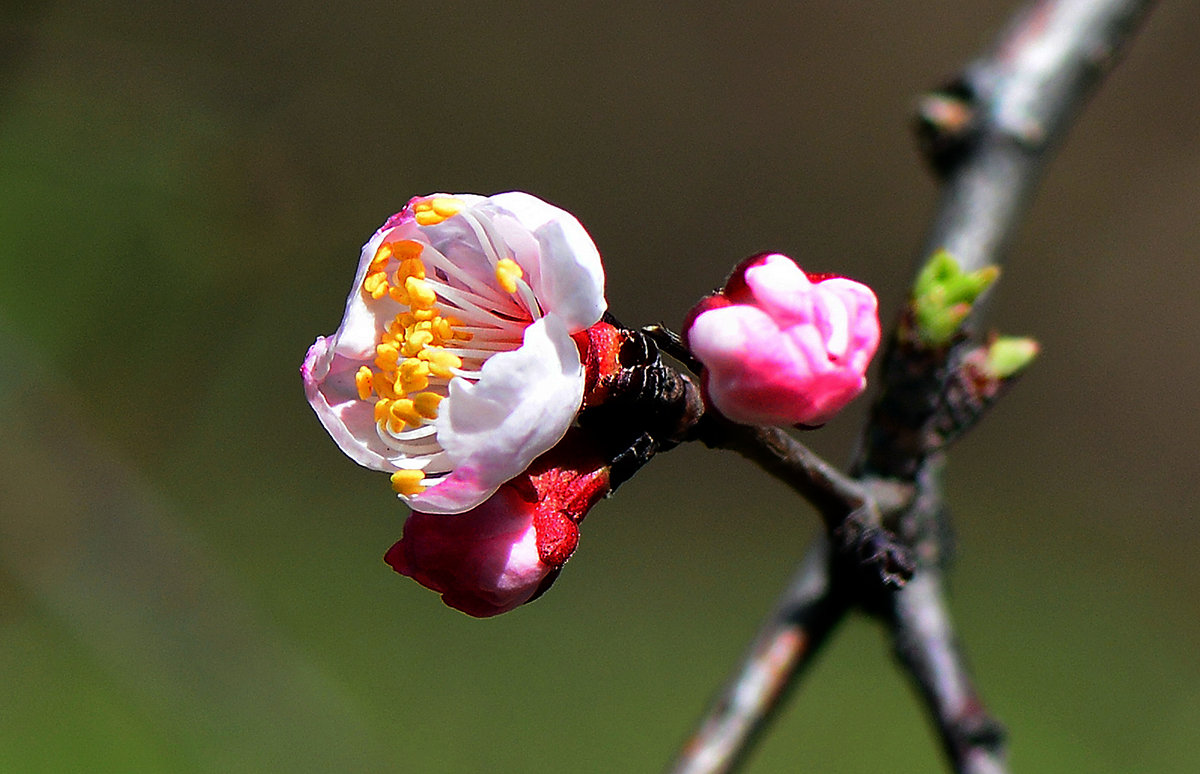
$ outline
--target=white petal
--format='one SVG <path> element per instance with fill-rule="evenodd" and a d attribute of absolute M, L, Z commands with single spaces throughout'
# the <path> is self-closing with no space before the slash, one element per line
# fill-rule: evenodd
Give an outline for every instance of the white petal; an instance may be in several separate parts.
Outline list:
<path fill-rule="evenodd" d="M 606 308 L 604 293 L 604 271 L 599 253 L 589 234 L 574 216 L 535 197 L 521 192 L 509 192 L 490 197 L 491 202 L 512 214 L 522 226 L 531 231 L 539 247 L 538 266 L 530 266 L 518 259 L 529 274 L 529 282 L 543 309 L 560 316 L 570 332 L 578 332 L 599 321 Z M 506 241 L 516 241 L 506 236 Z M 504 222 L 498 218 L 498 226 Z"/>
<path fill-rule="evenodd" d="M 533 195 L 519 191 L 513 191 L 493 195 L 486 198 L 490 203 L 510 213 L 523 225 L 529 230 L 534 231 L 539 227 L 547 223 L 558 220 L 565 216 L 574 220 L 573 216 L 561 209 Z"/>
<path fill-rule="evenodd" d="M 600 320 L 606 309 L 603 268 L 597 250 L 585 232 L 574 233 L 562 223 L 550 223 L 538 229 L 535 235 L 542 247 L 542 258 L 540 284 L 533 289 L 544 309 L 562 318 L 569 331 L 576 332 L 586 329 Z"/>
<path fill-rule="evenodd" d="M 307 399 L 324 427 L 343 452 L 360 465 L 377 470 L 393 472 L 399 468 L 394 461 L 398 453 L 379 438 L 373 414 L 374 402 L 359 399 L 353 375 L 364 362 L 338 355 L 330 348 L 331 338 L 320 337 L 309 350 L 301 370 Z"/>
<path fill-rule="evenodd" d="M 335 334 L 331 337 L 334 343 L 333 350 L 339 355 L 360 358 L 373 358 L 379 334 L 401 308 L 389 299 L 374 300 L 369 308 L 364 300 L 362 286 L 368 268 L 379 246 L 390 231 L 379 230 L 362 248 L 357 272 L 348 297 L 341 325 Z"/>

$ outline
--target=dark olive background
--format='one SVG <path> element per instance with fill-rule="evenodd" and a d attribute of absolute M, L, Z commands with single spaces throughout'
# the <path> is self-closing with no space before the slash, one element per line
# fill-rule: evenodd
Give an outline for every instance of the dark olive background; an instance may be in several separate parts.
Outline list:
<path fill-rule="evenodd" d="M 405 516 L 381 475 L 356 468 L 326 437 L 304 402 L 296 369 L 311 340 L 336 328 L 362 241 L 412 194 L 527 189 L 578 214 L 606 256 L 610 308 L 625 321 L 673 323 L 741 257 L 766 248 L 791 253 L 809 270 L 847 273 L 877 288 L 888 320 L 897 310 L 935 201 L 935 186 L 913 152 L 907 124 L 915 96 L 946 78 L 990 40 L 1010 13 L 1009 2 L 689 3 L 580 2 L 92 3 L 69 0 L 0 5 L 0 771 L 614 772 L 659 770 L 734 661 L 817 526 L 812 513 L 740 458 L 685 447 L 659 459 L 588 518 L 580 548 L 555 588 L 539 602 L 488 622 L 467 619 L 381 563 Z M 990 318 L 1002 331 L 1038 337 L 1044 356 L 987 421 L 958 448 L 947 471 L 962 555 L 953 577 L 954 607 L 986 699 L 1010 728 L 1016 772 L 1193 772 L 1200 768 L 1200 665 L 1196 334 L 1200 241 L 1200 114 L 1195 103 L 1200 19 L 1186 3 L 1162 5 L 1055 159 L 1000 282 Z M 940 768 L 937 745 L 873 623 L 855 618 L 839 631 L 748 766 L 748 771 L 923 772 Z M 848 459 L 866 400 L 807 440 L 834 460 Z"/>

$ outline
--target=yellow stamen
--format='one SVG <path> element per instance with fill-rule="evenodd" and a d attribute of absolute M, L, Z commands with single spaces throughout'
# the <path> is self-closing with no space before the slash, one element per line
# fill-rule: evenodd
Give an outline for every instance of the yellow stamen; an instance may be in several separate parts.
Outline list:
<path fill-rule="evenodd" d="M 392 251 L 399 261 L 403 262 L 414 259 L 419 259 L 424 247 L 422 243 L 411 240 L 401 240 L 391 244 Z"/>
<path fill-rule="evenodd" d="M 437 316 L 430 321 L 431 324 L 430 329 L 441 342 L 452 340 L 455 335 L 452 323 L 449 319 Z"/>
<path fill-rule="evenodd" d="M 413 208 L 414 217 L 419 226 L 428 226 L 438 224 L 462 210 L 466 205 L 461 200 L 451 197 L 440 197 L 416 203 Z"/>
<path fill-rule="evenodd" d="M 437 348 L 424 348 L 418 356 L 428 362 L 431 374 L 436 377 L 448 379 L 452 378 L 454 375 L 451 369 L 460 369 L 462 365 L 462 359 L 445 349 Z"/>
<path fill-rule="evenodd" d="M 399 266 L 396 278 L 397 284 L 404 284 L 404 280 L 409 276 L 413 276 L 419 279 L 425 279 L 426 275 L 424 262 L 416 258 L 410 258 L 402 261 Z"/>
<path fill-rule="evenodd" d="M 373 272 L 381 270 L 393 254 L 392 243 L 383 243 L 377 250 L 368 269 Z"/>
<path fill-rule="evenodd" d="M 498 261 L 495 270 L 495 275 L 497 280 L 500 285 L 506 292 L 511 294 L 517 291 L 517 281 L 523 277 L 523 270 L 513 259 L 505 258 Z"/>
<path fill-rule="evenodd" d="M 392 371 L 396 369 L 399 359 L 400 351 L 395 344 L 386 342 L 376 346 L 376 350 L 377 356 L 375 360 L 375 365 L 384 371 Z"/>
<path fill-rule="evenodd" d="M 436 419 L 438 414 L 438 407 L 444 396 L 431 392 L 423 392 L 414 396 L 413 401 L 415 409 L 420 415 L 429 420 Z"/>
<path fill-rule="evenodd" d="M 364 365 L 359 368 L 355 375 L 355 381 L 357 390 L 360 400 L 365 400 L 372 394 L 372 388 L 373 374 L 370 368 Z"/>
<path fill-rule="evenodd" d="M 426 330 L 415 330 L 407 335 L 402 350 L 403 354 L 407 357 L 419 356 L 428 346 L 432 344 L 434 338 L 433 334 Z"/>
<path fill-rule="evenodd" d="M 435 212 L 445 218 L 449 218 L 461 210 L 466 204 L 460 200 L 452 197 L 444 197 L 433 199 L 431 203 Z"/>
<path fill-rule="evenodd" d="M 425 476 L 423 472 L 418 470 L 400 470 L 392 474 L 391 479 L 392 489 L 399 494 L 407 496 L 417 495 L 425 491 L 426 487 L 421 484 Z"/>
<path fill-rule="evenodd" d="M 397 285 L 395 286 L 391 286 L 388 292 L 391 299 L 403 305 L 408 305 L 411 300 L 407 291 L 402 285 Z"/>
<path fill-rule="evenodd" d="M 399 367 L 399 375 L 403 378 L 409 378 L 419 375 L 423 376 L 429 374 L 429 364 L 416 357 L 412 357 L 406 359 Z"/>
<path fill-rule="evenodd" d="M 402 422 L 412 427 L 419 427 L 423 422 L 424 417 L 417 411 L 413 400 L 408 398 L 400 398 L 390 403 L 388 410 L 391 418 Z"/>
<path fill-rule="evenodd" d="M 415 309 L 428 309 L 433 307 L 436 302 L 436 294 L 432 287 L 423 280 L 413 276 L 409 276 L 404 281 L 404 286 L 410 298 L 409 304 Z"/>
<path fill-rule="evenodd" d="M 402 397 L 403 393 L 398 393 L 394 381 L 395 374 L 387 372 L 378 372 L 374 374 L 372 386 L 377 395 L 382 399 L 394 400 L 399 397 Z M 375 421 L 380 421 L 378 416 Z"/>
<path fill-rule="evenodd" d="M 374 299 L 378 299 L 389 293 L 389 285 L 386 272 L 382 271 L 375 271 L 367 275 L 363 282 L 363 289 L 367 293 Z"/>
<path fill-rule="evenodd" d="M 359 399 L 368 400 L 375 396 L 374 419 L 381 427 L 394 434 L 419 427 L 437 418 L 441 402 L 445 399 L 445 385 L 463 365 L 462 358 L 444 347 L 456 341 L 471 341 L 473 333 L 458 329 L 464 324 L 454 317 L 442 316 L 437 292 L 427 279 L 427 268 L 421 257 L 427 245 L 416 240 L 406 239 L 381 244 L 372 260 L 363 283 L 363 291 L 375 300 L 387 296 L 401 304 L 405 310 L 397 312 L 378 337 L 373 366 L 361 366 L 354 376 Z M 419 225 L 436 225 L 460 211 L 467 205 L 459 199 L 440 197 L 415 204 L 412 211 Z M 512 258 L 498 261 L 496 272 L 497 281 L 508 293 L 516 292 L 524 271 Z M 393 486 L 402 494 L 415 494 L 425 490 L 421 471 L 402 471 L 393 477 Z"/>
<path fill-rule="evenodd" d="M 469 341 L 474 338 L 474 334 L 468 331 L 458 330 L 456 326 L 460 326 L 464 323 L 453 317 L 446 317 L 445 319 L 452 332 L 452 336 L 446 337 L 462 341 Z"/>
<path fill-rule="evenodd" d="M 406 359 L 399 367 L 397 374 L 396 385 L 405 393 L 417 392 L 426 388 L 429 384 L 430 366 L 425 362 L 415 357 Z"/>

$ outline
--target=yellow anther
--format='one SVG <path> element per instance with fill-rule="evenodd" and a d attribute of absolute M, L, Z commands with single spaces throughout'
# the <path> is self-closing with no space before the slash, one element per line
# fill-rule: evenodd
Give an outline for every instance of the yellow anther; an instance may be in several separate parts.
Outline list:
<path fill-rule="evenodd" d="M 363 282 L 363 289 L 367 293 L 374 299 L 378 299 L 387 294 L 389 290 L 389 285 L 386 272 L 380 271 L 375 271 L 367 275 Z"/>
<path fill-rule="evenodd" d="M 389 344 L 399 347 L 402 343 L 407 328 L 400 325 L 397 319 L 393 319 L 386 331 L 380 334 L 379 344 Z"/>
<path fill-rule="evenodd" d="M 466 204 L 457 198 L 447 197 L 432 199 L 431 203 L 434 211 L 444 218 L 449 218 L 461 210 Z"/>
<path fill-rule="evenodd" d="M 407 377 L 398 378 L 396 384 L 397 388 L 407 395 L 411 393 L 418 392 L 425 389 L 429 386 L 429 375 L 417 373 Z"/>
<path fill-rule="evenodd" d="M 368 269 L 372 272 L 382 270 L 384 266 L 393 254 L 392 243 L 384 243 L 379 246 L 374 256 Z"/>
<path fill-rule="evenodd" d="M 429 331 L 434 338 L 431 344 L 433 346 L 441 346 L 453 338 L 453 329 L 439 316 L 435 315 L 432 319 L 419 321 L 413 326 L 413 330 Z"/>
<path fill-rule="evenodd" d="M 427 363 L 414 357 L 405 360 L 399 367 L 397 374 L 396 384 L 403 392 L 408 393 L 424 390 L 429 384 L 430 367 Z"/>
<path fill-rule="evenodd" d="M 393 400 L 403 395 L 397 393 L 394 373 L 386 373 L 376 373 L 373 378 L 372 386 L 376 394 L 382 399 Z M 380 421 L 378 416 L 375 421 Z"/>
<path fill-rule="evenodd" d="M 454 339 L 454 329 L 449 319 L 438 316 L 431 320 L 431 330 L 442 342 Z"/>
<path fill-rule="evenodd" d="M 413 211 L 416 222 L 422 226 L 436 225 L 457 213 L 465 207 L 465 203 L 458 199 L 450 197 L 439 197 L 414 204 Z"/>
<path fill-rule="evenodd" d="M 406 379 L 418 375 L 425 376 L 429 374 L 429 367 L 428 363 L 416 357 L 410 357 L 403 361 L 399 367 L 399 374 Z"/>
<path fill-rule="evenodd" d="M 428 328 L 428 322 L 418 322 L 406 329 L 404 341 L 406 345 L 412 345 L 419 349 L 432 344 L 434 335 Z M 408 356 L 415 356 L 415 352 Z"/>
<path fill-rule="evenodd" d="M 422 483 L 425 477 L 423 472 L 418 470 L 401 470 L 392 474 L 391 479 L 391 484 L 394 491 L 401 495 L 410 496 L 422 493 L 426 488 Z"/>
<path fill-rule="evenodd" d="M 416 258 L 402 260 L 396 273 L 396 280 L 397 284 L 404 284 L 404 280 L 409 276 L 413 276 L 419 279 L 425 279 L 426 275 L 425 266 L 423 262 Z"/>
<path fill-rule="evenodd" d="M 505 258 L 498 261 L 495 268 L 495 274 L 497 281 L 504 290 L 508 293 L 515 293 L 517 289 L 517 281 L 523 277 L 523 270 L 513 259 Z"/>
<path fill-rule="evenodd" d="M 445 349 L 437 348 L 427 348 L 421 351 L 419 357 L 428 362 L 431 374 L 436 377 L 448 379 L 454 376 L 452 369 L 460 369 L 462 365 L 462 359 Z"/>
<path fill-rule="evenodd" d="M 372 388 L 373 374 L 370 368 L 364 365 L 359 368 L 355 375 L 355 383 L 360 400 L 365 400 L 372 394 Z"/>
<path fill-rule="evenodd" d="M 410 276 L 404 280 L 404 286 L 410 298 L 409 303 L 414 309 L 432 308 L 436 302 L 436 294 L 432 287 L 425 281 L 416 277 Z"/>
<path fill-rule="evenodd" d="M 388 411 L 391 418 L 402 422 L 415 428 L 419 426 L 423 423 L 423 416 L 417 411 L 413 400 L 408 398 L 401 398 L 391 402 L 388 408 Z"/>
<path fill-rule="evenodd" d="M 375 360 L 376 366 L 385 371 L 392 371 L 396 369 L 399 358 L 400 351 L 395 344 L 389 343 L 381 343 L 376 346 L 376 350 L 377 356 Z"/>
<path fill-rule="evenodd" d="M 391 400 L 387 399 L 379 399 L 374 406 L 374 419 L 376 423 L 385 422 L 389 417 L 389 409 Z"/>
<path fill-rule="evenodd" d="M 433 225 L 442 221 L 433 211 L 432 204 L 428 202 L 419 202 L 413 206 L 413 211 L 414 217 L 418 225 Z"/>
<path fill-rule="evenodd" d="M 425 418 L 431 420 L 436 418 L 438 414 L 438 407 L 444 396 L 431 392 L 422 392 L 413 397 L 414 406 L 417 412 Z"/>
<path fill-rule="evenodd" d="M 445 317 L 444 319 L 451 332 L 450 334 L 445 336 L 446 340 L 454 339 L 462 341 L 469 341 L 473 339 L 474 334 L 468 331 L 459 330 L 458 327 L 464 325 L 461 321 L 453 317 Z"/>
<path fill-rule="evenodd" d="M 422 243 L 411 240 L 401 240 L 390 244 L 392 251 L 399 261 L 403 262 L 409 260 L 419 258 L 425 246 Z"/>
<path fill-rule="evenodd" d="M 434 307 L 427 309 L 415 309 L 411 314 L 414 323 L 427 320 L 430 320 L 437 316 L 437 311 Z"/>
<path fill-rule="evenodd" d="M 402 351 L 406 357 L 411 357 L 416 356 L 432 343 L 434 338 L 432 333 L 428 331 L 424 331 L 416 330 L 407 336 Z"/>
<path fill-rule="evenodd" d="M 411 300 L 407 291 L 402 285 L 393 285 L 388 291 L 390 298 L 403 305 L 408 305 Z"/>
<path fill-rule="evenodd" d="M 517 281 L 523 277 L 523 270 L 513 259 L 505 258 L 498 261 L 495 270 L 495 275 L 498 282 L 503 289 L 508 293 L 515 293 L 517 289 Z"/>

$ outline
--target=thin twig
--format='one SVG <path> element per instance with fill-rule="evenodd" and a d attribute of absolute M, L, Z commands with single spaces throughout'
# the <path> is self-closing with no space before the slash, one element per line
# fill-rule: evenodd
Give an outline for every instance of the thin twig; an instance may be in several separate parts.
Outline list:
<path fill-rule="evenodd" d="M 911 495 L 911 487 L 897 487 L 888 482 L 875 482 L 870 486 L 843 473 L 783 430 L 773 427 L 747 426 L 731 422 L 715 412 L 707 412 L 695 428 L 698 439 L 713 447 L 736 451 L 788 485 L 816 508 L 823 518 L 838 561 L 847 572 L 861 576 L 860 581 L 870 586 L 900 587 L 912 574 L 915 566 L 911 552 L 884 524 L 885 515 L 901 510 Z"/>
<path fill-rule="evenodd" d="M 784 431 L 775 427 L 750 426 L 734 423 L 710 410 L 697 428 L 698 438 L 710 447 L 728 449 L 743 455 L 786 484 L 818 509 L 830 529 L 836 529 L 848 513 L 866 507 L 876 511 L 870 495 L 862 484 L 839 470 Z"/>
<path fill-rule="evenodd" d="M 741 668 L 714 699 L 701 726 L 688 741 L 668 770 L 669 774 L 715 774 L 732 771 L 751 747 L 747 742 L 760 734 L 786 689 L 794 685 L 794 679 L 849 610 L 851 597 L 832 582 L 830 544 L 823 537 L 814 544 L 743 658 Z"/>
<path fill-rule="evenodd" d="M 890 619 L 895 655 L 905 667 L 935 718 L 944 749 L 956 771 L 971 774 L 1000 774 L 1006 770 L 1004 756 L 1004 729 L 986 711 L 967 669 L 945 600 L 943 579 L 939 568 L 924 565 L 895 597 Z"/>

